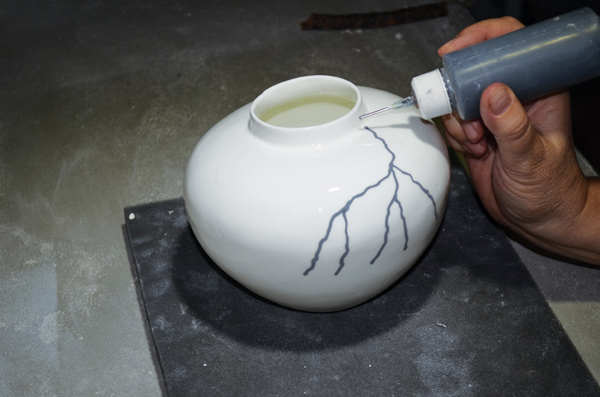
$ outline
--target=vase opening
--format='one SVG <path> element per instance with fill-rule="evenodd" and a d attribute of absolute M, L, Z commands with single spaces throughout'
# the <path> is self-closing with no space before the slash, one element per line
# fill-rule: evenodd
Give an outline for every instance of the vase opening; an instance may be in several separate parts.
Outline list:
<path fill-rule="evenodd" d="M 356 86 L 345 80 L 329 76 L 308 76 L 283 82 L 265 91 L 255 102 L 252 107 L 252 113 L 260 120 L 272 126 L 287 128 L 300 128 L 311 127 L 329 123 L 344 117 L 356 107 L 360 94 Z"/>
<path fill-rule="evenodd" d="M 349 99 L 332 95 L 318 94 L 310 96 L 299 98 L 289 101 L 270 109 L 259 115 L 259 118 L 266 123 L 276 126 L 289 128 L 308 127 L 327 123 L 335 120 L 345 115 L 355 106 L 356 102 Z"/>

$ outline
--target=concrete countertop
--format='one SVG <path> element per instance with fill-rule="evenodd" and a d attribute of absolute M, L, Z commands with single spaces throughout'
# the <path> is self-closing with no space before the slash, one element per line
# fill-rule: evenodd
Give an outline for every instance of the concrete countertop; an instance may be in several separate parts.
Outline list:
<path fill-rule="evenodd" d="M 194 145 L 211 126 L 276 83 L 302 75 L 330 73 L 358 84 L 407 96 L 411 78 L 441 65 L 436 49 L 473 21 L 468 11 L 457 5 L 450 6 L 448 17 L 382 29 L 343 31 L 301 31 L 298 24 L 312 12 L 348 13 L 390 10 L 427 1 L 268 1 L 213 0 L 164 2 L 159 0 L 124 2 L 111 0 L 75 3 L 65 0 L 7 0 L 0 9 L 0 235 L 0 395 L 137 395 L 152 396 L 161 394 L 140 311 L 122 231 L 123 207 L 181 196 L 184 170 Z M 517 244 L 517 249 L 598 380 L 600 376 L 600 277 L 598 269 L 573 265 L 540 256 Z"/>

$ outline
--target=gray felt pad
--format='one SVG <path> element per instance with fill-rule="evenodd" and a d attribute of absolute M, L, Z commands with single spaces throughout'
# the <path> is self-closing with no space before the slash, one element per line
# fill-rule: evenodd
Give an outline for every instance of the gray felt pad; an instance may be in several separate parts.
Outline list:
<path fill-rule="evenodd" d="M 451 189 L 446 213 L 438 235 L 423 256 L 399 282 L 374 299 L 358 307 L 337 313 L 319 314 L 296 311 L 275 305 L 246 290 L 222 272 L 200 248 L 187 222 L 182 198 L 125 209 L 126 226 L 144 312 L 149 323 L 150 347 L 155 350 L 167 394 L 171 396 L 366 396 L 447 395 L 464 396 L 600 396 L 600 390 L 503 232 L 487 219 L 477 202 L 462 170 L 453 164 Z"/>

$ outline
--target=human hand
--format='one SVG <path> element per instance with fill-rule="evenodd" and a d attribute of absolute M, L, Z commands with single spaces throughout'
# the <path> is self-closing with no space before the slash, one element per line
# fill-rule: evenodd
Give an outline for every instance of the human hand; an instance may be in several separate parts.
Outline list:
<path fill-rule="evenodd" d="M 497 221 L 520 234 L 541 247 L 570 257 L 600 264 L 600 181 L 585 178 L 579 168 L 575 154 L 571 130 L 569 95 L 567 89 L 529 102 L 523 106 L 509 87 L 500 83 L 493 83 L 483 92 L 480 102 L 481 119 L 469 121 L 461 120 L 457 114 L 445 115 L 443 120 L 449 142 L 454 149 L 465 154 L 471 177 L 484 206 Z M 514 18 L 507 17 L 478 22 L 460 32 L 455 39 L 446 44 L 437 51 L 441 56 L 452 51 L 520 29 L 524 26 Z"/>

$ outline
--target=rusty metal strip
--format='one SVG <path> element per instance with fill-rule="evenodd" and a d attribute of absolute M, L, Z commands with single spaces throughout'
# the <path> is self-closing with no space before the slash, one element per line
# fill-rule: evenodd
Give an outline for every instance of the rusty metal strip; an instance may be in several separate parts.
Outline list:
<path fill-rule="evenodd" d="M 301 22 L 301 28 L 304 30 L 321 30 L 378 28 L 435 18 L 447 15 L 447 8 L 445 2 L 405 8 L 393 11 L 355 14 L 319 14 L 311 13 L 307 21 Z"/>

